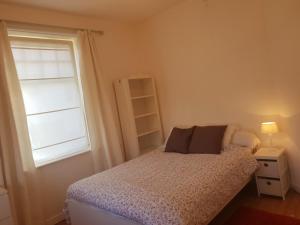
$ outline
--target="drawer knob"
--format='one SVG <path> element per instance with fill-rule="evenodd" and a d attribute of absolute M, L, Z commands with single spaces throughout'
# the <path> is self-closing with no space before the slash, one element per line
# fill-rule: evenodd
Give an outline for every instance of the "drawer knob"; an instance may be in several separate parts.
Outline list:
<path fill-rule="evenodd" d="M 271 186 L 269 185 L 273 184 L 269 181 L 267 183 L 267 185 Z"/>
<path fill-rule="evenodd" d="M 264 166 L 267 167 L 270 165 L 268 163 L 264 163 Z"/>

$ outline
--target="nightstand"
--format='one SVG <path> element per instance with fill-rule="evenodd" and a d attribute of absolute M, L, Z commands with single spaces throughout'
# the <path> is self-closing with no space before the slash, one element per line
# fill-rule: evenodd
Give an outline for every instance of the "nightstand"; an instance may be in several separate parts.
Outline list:
<path fill-rule="evenodd" d="M 284 201 L 286 193 L 289 189 L 290 181 L 288 169 L 288 164 L 284 148 L 261 148 L 256 152 L 255 157 L 259 164 L 259 168 L 255 174 L 257 187 L 259 196 L 263 194 L 282 197 Z"/>
<path fill-rule="evenodd" d="M 9 201 L 8 194 L 6 190 L 0 187 L 0 225 L 13 225 L 13 224 L 11 216 L 10 206 Z"/>

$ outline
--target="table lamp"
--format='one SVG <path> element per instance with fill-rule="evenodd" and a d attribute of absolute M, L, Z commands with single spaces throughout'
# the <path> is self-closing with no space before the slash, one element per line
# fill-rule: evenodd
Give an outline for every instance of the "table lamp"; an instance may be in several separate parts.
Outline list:
<path fill-rule="evenodd" d="M 276 122 L 265 122 L 261 123 L 261 133 L 266 134 L 268 134 L 270 139 L 270 147 L 273 147 L 273 134 L 278 133 L 279 130 Z"/>

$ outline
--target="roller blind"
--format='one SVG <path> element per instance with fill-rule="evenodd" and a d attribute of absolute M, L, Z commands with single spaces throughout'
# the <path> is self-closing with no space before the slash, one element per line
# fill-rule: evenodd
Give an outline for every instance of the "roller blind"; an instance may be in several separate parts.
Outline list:
<path fill-rule="evenodd" d="M 89 141 L 83 102 L 81 85 L 76 69 L 76 65 L 73 42 L 62 40 L 50 40 L 35 38 L 11 37 L 11 45 L 24 102 L 33 156 L 36 166 L 40 166 L 89 150 Z"/>

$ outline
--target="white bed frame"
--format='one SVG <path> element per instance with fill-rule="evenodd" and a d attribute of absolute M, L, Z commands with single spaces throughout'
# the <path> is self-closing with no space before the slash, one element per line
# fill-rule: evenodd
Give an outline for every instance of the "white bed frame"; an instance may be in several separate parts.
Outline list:
<path fill-rule="evenodd" d="M 73 200 L 68 200 L 67 203 L 70 217 L 72 225 L 143 225 L 136 222 L 121 216 L 117 215 L 105 210 L 97 208 L 93 206 Z M 238 189 L 236 193 L 232 195 L 216 213 L 216 214 L 211 217 L 207 224 L 208 224 L 226 207 L 243 188 L 252 180 L 252 175 L 242 186 Z"/>

